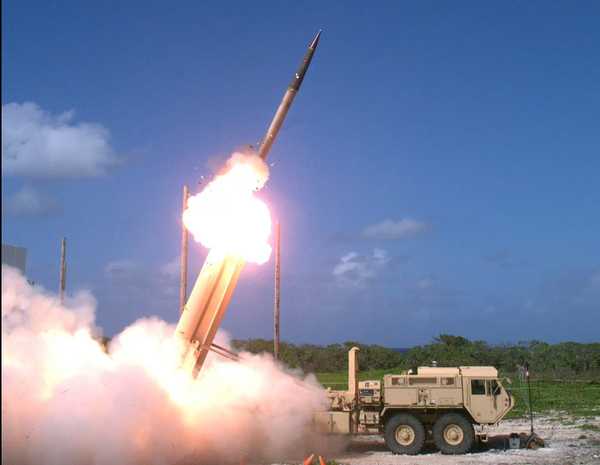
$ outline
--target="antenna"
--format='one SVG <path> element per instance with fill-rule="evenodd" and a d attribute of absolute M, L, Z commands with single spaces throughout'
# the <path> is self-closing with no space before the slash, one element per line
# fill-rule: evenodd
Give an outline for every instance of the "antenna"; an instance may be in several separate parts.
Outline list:
<path fill-rule="evenodd" d="M 61 254 L 60 265 L 59 288 L 59 295 L 61 304 L 64 303 L 64 297 L 66 286 L 66 239 L 64 236 L 61 242 Z"/>
<path fill-rule="evenodd" d="M 278 223 L 277 221 L 275 235 L 275 280 L 274 303 L 274 358 L 279 360 L 280 336 L 280 271 L 280 234 L 281 230 L 279 221 Z"/>
<path fill-rule="evenodd" d="M 528 392 L 528 399 L 530 422 L 530 432 L 532 436 L 534 434 L 533 411 L 532 405 L 531 388 L 530 379 L 529 364 L 526 360 L 524 367 L 525 369 L 525 375 L 527 384 Z"/>
<path fill-rule="evenodd" d="M 180 315 L 183 311 L 186 302 L 187 294 L 188 248 L 188 231 L 182 221 L 181 244 L 180 269 L 180 292 L 179 307 Z M 189 196 L 189 190 L 187 185 L 183 185 L 182 211 L 182 215 L 187 207 L 187 203 Z"/>

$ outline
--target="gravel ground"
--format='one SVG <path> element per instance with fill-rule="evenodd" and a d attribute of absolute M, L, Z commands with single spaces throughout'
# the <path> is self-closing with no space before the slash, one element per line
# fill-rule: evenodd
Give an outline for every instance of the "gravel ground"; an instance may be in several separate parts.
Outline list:
<path fill-rule="evenodd" d="M 336 457 L 326 457 L 344 465 L 438 465 L 487 464 L 503 465 L 524 464 L 538 464 L 559 465 L 600 464 L 600 417 L 575 420 L 559 415 L 536 418 L 536 431 L 545 441 L 546 447 L 535 450 L 518 449 L 504 450 L 504 445 L 508 434 L 514 432 L 527 432 L 529 428 L 528 420 L 507 420 L 502 422 L 500 426 L 488 430 L 489 440 L 488 444 L 469 454 L 457 456 L 448 456 L 431 449 L 416 456 L 393 455 L 386 449 L 382 439 L 377 437 L 364 437 L 354 439 L 346 450 Z M 585 425 L 593 429 L 585 429 Z"/>

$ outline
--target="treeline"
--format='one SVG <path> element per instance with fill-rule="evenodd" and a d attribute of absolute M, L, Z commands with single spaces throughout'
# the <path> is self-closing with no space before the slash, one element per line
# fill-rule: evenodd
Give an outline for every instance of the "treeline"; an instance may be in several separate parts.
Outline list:
<path fill-rule="evenodd" d="M 376 345 L 366 345 L 351 341 L 323 346 L 305 344 L 301 345 L 280 343 L 280 357 L 283 362 L 294 368 L 300 368 L 306 372 L 333 372 L 347 370 L 347 352 L 353 346 L 360 347 L 360 369 L 364 371 L 368 370 L 409 369 L 417 366 L 430 365 L 433 360 L 439 366 L 480 365 L 494 366 L 504 373 L 515 373 L 525 362 L 529 363 L 532 374 L 540 376 L 548 376 L 560 378 L 570 377 L 600 377 L 600 343 L 578 343 L 570 342 L 551 344 L 539 341 L 531 341 L 508 345 L 491 345 L 483 341 L 472 341 L 464 337 L 442 334 L 434 339 L 430 344 L 413 347 L 404 352 Z M 273 352 L 273 340 L 252 339 L 250 340 L 235 340 L 231 342 L 235 349 L 254 353 Z"/>
<path fill-rule="evenodd" d="M 341 344 L 333 344 L 325 346 L 312 345 L 308 344 L 296 345 L 284 342 L 280 343 L 280 360 L 292 368 L 300 368 L 306 372 L 323 372 L 340 371 L 347 369 L 348 351 L 353 346 L 360 346 L 360 370 L 375 369 L 386 369 L 403 366 L 405 360 L 402 354 L 395 350 L 376 345 L 367 345 L 349 341 Z M 232 346 L 235 350 L 256 353 L 268 352 L 273 353 L 273 340 L 251 339 L 249 340 L 232 340 Z"/>

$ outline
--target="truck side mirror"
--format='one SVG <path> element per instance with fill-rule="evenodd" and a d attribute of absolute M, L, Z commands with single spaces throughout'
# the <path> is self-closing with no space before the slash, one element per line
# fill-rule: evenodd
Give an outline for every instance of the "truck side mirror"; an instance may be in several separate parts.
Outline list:
<path fill-rule="evenodd" d="M 500 385 L 497 381 L 493 381 L 491 382 L 492 394 L 493 396 L 497 396 L 501 393 L 501 389 Z"/>

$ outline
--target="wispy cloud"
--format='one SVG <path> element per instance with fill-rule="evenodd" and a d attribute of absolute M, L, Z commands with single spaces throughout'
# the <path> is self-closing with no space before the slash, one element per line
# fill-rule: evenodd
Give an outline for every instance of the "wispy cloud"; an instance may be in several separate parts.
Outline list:
<path fill-rule="evenodd" d="M 25 185 L 17 192 L 7 197 L 6 201 L 3 201 L 3 207 L 11 216 L 31 217 L 48 216 L 60 213 L 61 209 L 58 203 L 47 196 L 40 193 L 31 186 Z"/>
<path fill-rule="evenodd" d="M 338 284 L 345 287 L 361 288 L 369 281 L 376 277 L 391 260 L 386 250 L 380 249 L 374 249 L 371 255 L 361 255 L 354 251 L 348 253 L 342 256 L 333 269 L 333 276 Z"/>
<path fill-rule="evenodd" d="M 430 277 L 424 277 L 426 278 L 419 279 L 416 284 L 417 288 L 421 290 L 425 290 L 430 289 L 435 285 L 435 279 Z"/>
<path fill-rule="evenodd" d="M 495 252 L 484 257 L 484 260 L 501 268 L 513 268 L 525 264 L 525 262 L 514 257 L 513 253 L 507 249 L 503 249 Z"/>
<path fill-rule="evenodd" d="M 181 259 L 179 255 L 167 263 L 163 265 L 160 269 L 161 273 L 169 277 L 174 278 L 178 278 L 180 275 Z"/>
<path fill-rule="evenodd" d="M 410 218 L 405 218 L 398 220 L 386 219 L 378 223 L 366 227 L 362 232 L 362 236 L 369 239 L 390 240 L 399 240 L 417 236 L 427 232 L 430 228 L 429 224 Z"/>
<path fill-rule="evenodd" d="M 593 272 L 589 278 L 589 287 L 591 290 L 600 291 L 600 270 L 598 270 Z"/>
<path fill-rule="evenodd" d="M 44 110 L 33 102 L 11 103 L 2 105 L 2 169 L 3 175 L 43 178 L 73 178 L 90 177 L 102 175 L 112 166 L 120 161 L 109 143 L 110 133 L 105 127 L 96 123 L 74 122 L 74 111 L 54 115 Z"/>
<path fill-rule="evenodd" d="M 112 278 L 117 277 L 121 275 L 126 275 L 131 273 L 138 267 L 134 261 L 127 259 L 123 259 L 121 260 L 115 260 L 110 262 L 106 265 L 104 270 L 106 275 Z"/>
<path fill-rule="evenodd" d="M 105 274 L 109 282 L 136 295 L 152 295 L 158 293 L 164 297 L 172 297 L 178 295 L 177 276 L 174 272 L 172 263 L 170 262 L 162 266 L 156 267 L 150 266 L 127 259 L 111 261 L 105 267 Z"/>

